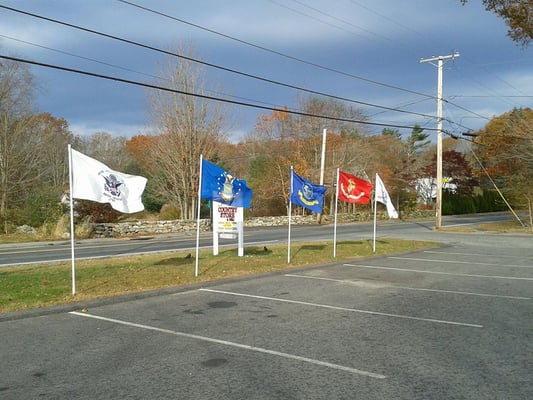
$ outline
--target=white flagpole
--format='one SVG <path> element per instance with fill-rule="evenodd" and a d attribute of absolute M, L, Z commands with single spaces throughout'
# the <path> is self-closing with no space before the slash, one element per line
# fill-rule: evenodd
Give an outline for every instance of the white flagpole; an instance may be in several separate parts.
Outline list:
<path fill-rule="evenodd" d="M 195 277 L 198 277 L 199 273 L 199 250 L 200 228 L 200 214 L 201 202 L 202 180 L 202 172 L 203 156 L 201 153 L 200 158 L 199 180 L 198 193 L 197 216 L 197 231 L 195 261 Z"/>
<path fill-rule="evenodd" d="M 337 221 L 338 201 L 339 181 L 339 168 L 337 168 L 336 183 L 335 188 L 336 186 L 335 204 L 334 225 L 334 230 L 333 251 L 333 257 L 336 258 L 336 247 L 337 227 Z"/>
<path fill-rule="evenodd" d="M 291 196 L 293 189 L 293 167 L 291 164 L 290 171 L 290 190 L 289 197 L 288 218 L 288 264 L 290 264 L 291 256 L 291 223 L 292 205 Z"/>
<path fill-rule="evenodd" d="M 68 144 L 68 151 L 69 173 L 69 192 L 70 214 L 70 227 L 71 249 L 71 263 L 72 295 L 76 295 L 75 265 L 75 253 L 74 248 L 75 240 L 74 236 L 75 232 L 74 227 L 73 197 L 73 182 L 72 163 L 71 146 L 72 145 Z"/>
<path fill-rule="evenodd" d="M 374 217 L 373 236 L 373 251 L 375 254 L 376 250 L 376 230 L 377 210 L 377 172 L 376 174 L 376 178 L 374 186 Z"/>

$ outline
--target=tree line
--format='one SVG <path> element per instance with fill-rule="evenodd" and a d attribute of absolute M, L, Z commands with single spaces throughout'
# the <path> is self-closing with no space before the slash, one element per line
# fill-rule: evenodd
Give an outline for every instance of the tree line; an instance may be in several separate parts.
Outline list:
<path fill-rule="evenodd" d="M 150 119 L 146 134 L 129 137 L 115 137 L 105 132 L 96 132 L 89 136 L 73 135 L 65 119 L 34 110 L 35 78 L 26 65 L 8 60 L 0 62 L 0 220 L 4 234 L 21 225 L 39 226 L 57 221 L 64 213 L 61 197 L 68 196 L 68 144 L 114 169 L 149 178 L 143 199 L 147 212 L 162 218 L 194 219 L 197 207 L 198 180 L 200 155 L 248 182 L 254 193 L 250 216 L 286 215 L 289 192 L 290 166 L 307 179 L 318 182 L 320 178 L 323 132 L 326 128 L 326 143 L 324 183 L 329 189 L 326 197 L 324 213 L 333 212 L 335 172 L 337 168 L 369 181 L 379 171 L 399 211 L 420 207 L 432 208 L 432 198 L 422 199 L 416 189 L 419 179 L 434 179 L 436 174 L 436 151 L 429 134 L 415 122 L 409 135 L 403 135 L 395 128 L 385 128 L 380 132 L 374 132 L 366 122 L 372 120 L 363 110 L 336 99 L 309 96 L 298 98 L 299 115 L 292 114 L 286 108 L 261 115 L 250 132 L 237 143 L 230 141 L 233 110 L 226 105 L 183 94 L 185 88 L 200 94 L 212 89 L 204 79 L 202 69 L 188 62 L 169 59 L 168 64 L 160 69 L 160 76 L 174 92 L 148 91 Z M 532 171 L 533 136 L 527 127 L 533 120 L 531 109 L 515 109 L 490 121 L 485 128 L 474 134 L 473 153 L 460 151 L 457 139 L 444 139 L 443 175 L 453 180 L 455 187 L 446 198 L 449 203 L 468 202 L 472 207 L 447 207 L 454 212 L 464 208 L 470 211 L 488 211 L 501 206 L 497 197 L 492 196 L 493 184 L 497 183 L 516 205 L 523 206 L 531 197 L 530 183 Z M 77 216 L 90 216 L 93 221 L 112 221 L 121 217 L 107 205 L 79 201 L 76 206 Z M 356 212 L 360 206 L 342 203 L 339 212 Z M 325 120 L 313 115 L 329 115 L 339 120 Z M 209 214 L 208 204 L 203 204 L 203 215 Z"/>

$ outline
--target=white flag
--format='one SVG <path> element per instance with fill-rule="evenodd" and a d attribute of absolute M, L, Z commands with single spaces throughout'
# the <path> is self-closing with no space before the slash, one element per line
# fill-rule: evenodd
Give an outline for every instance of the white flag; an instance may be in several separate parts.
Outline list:
<path fill-rule="evenodd" d="M 71 149 L 72 187 L 72 198 L 82 199 L 95 201 L 101 203 L 109 203 L 113 209 L 125 213 L 134 213 L 144 210 L 144 206 L 141 199 L 147 180 L 145 177 L 130 175 L 112 170 L 102 163 L 75 150 Z"/>
<path fill-rule="evenodd" d="M 375 193 L 375 197 L 376 201 L 381 203 L 386 206 L 389 218 L 398 218 L 398 214 L 395 208 L 381 179 L 377 173 L 376 174 Z"/>

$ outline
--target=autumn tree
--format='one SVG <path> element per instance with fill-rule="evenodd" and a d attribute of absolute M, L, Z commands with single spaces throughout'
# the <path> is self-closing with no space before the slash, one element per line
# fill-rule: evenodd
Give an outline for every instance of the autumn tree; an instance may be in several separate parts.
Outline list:
<path fill-rule="evenodd" d="M 448 190 L 461 195 L 472 195 L 475 187 L 478 185 L 478 180 L 473 171 L 473 170 L 464 153 L 453 150 L 447 150 L 442 153 L 442 171 L 444 183 L 443 190 Z M 423 168 L 424 174 L 425 177 L 434 178 L 436 177 L 436 166 L 437 162 L 435 153 L 431 162 Z M 453 186 L 445 184 L 448 183 L 453 184 Z"/>
<path fill-rule="evenodd" d="M 155 173 L 157 164 L 152 155 L 154 150 L 157 146 L 157 141 L 161 140 L 160 136 L 137 135 L 126 141 L 125 145 L 129 160 L 125 166 L 124 171 L 131 174 L 148 177 Z M 158 189 L 153 179 L 148 179 L 142 198 L 146 210 L 152 212 L 159 212 L 164 204 L 165 200 L 158 194 Z"/>
<path fill-rule="evenodd" d="M 530 0 L 481 0 L 486 10 L 491 12 L 504 19 L 509 29 L 508 32 L 508 36 L 514 41 L 524 46 L 528 46 L 533 38 L 533 6 Z M 466 4 L 469 0 L 461 0 L 462 4 Z"/>
<path fill-rule="evenodd" d="M 313 116 L 299 116 L 296 127 L 299 139 L 306 139 L 300 150 L 310 166 L 312 174 L 311 178 L 318 181 L 320 171 L 323 129 L 327 130 L 328 134 L 334 134 L 346 138 L 345 146 L 338 148 L 333 153 L 330 141 L 326 142 L 327 155 L 326 160 L 326 175 L 331 176 L 338 165 L 352 166 L 355 160 L 360 160 L 363 154 L 355 149 L 357 140 L 371 134 L 367 125 L 363 123 L 369 120 L 362 110 L 335 99 L 326 99 L 318 97 L 308 97 L 300 100 L 300 107 L 304 113 Z M 319 118 L 326 115 L 340 120 Z M 345 120 L 362 121 L 360 122 L 350 122 Z"/>
<path fill-rule="evenodd" d="M 167 64 L 160 68 L 159 76 L 169 91 L 151 91 L 148 95 L 153 128 L 154 132 L 159 138 L 152 149 L 153 165 L 149 177 L 153 182 L 159 196 L 167 202 L 175 204 L 182 219 L 195 219 L 200 154 L 211 161 L 215 157 L 219 143 L 225 141 L 225 130 L 229 121 L 227 112 L 222 105 L 201 97 L 208 90 L 200 67 L 192 62 L 173 57 L 167 59 Z M 180 51 L 191 57 L 191 48 Z"/>
<path fill-rule="evenodd" d="M 295 116 L 284 110 L 274 110 L 271 114 L 259 116 L 253 131 L 245 139 L 246 152 L 253 155 L 250 165 L 252 173 L 250 181 L 254 190 L 254 204 L 260 213 L 274 212 L 285 213 L 288 202 L 291 164 L 299 175 L 316 183 L 320 181 L 323 133 L 326 127 L 326 144 L 324 184 L 333 189 L 336 168 L 340 166 L 353 173 L 364 169 L 369 152 L 361 151 L 361 139 L 369 132 L 365 124 L 322 118 L 326 116 L 341 119 L 363 121 L 367 120 L 363 112 L 336 100 L 309 97 L 300 99 L 300 108 L 306 115 Z M 334 191 L 329 189 L 327 195 L 332 201 Z M 334 209 L 325 201 L 325 211 Z"/>
<path fill-rule="evenodd" d="M 478 137 L 474 140 L 473 149 L 482 165 L 475 164 L 477 173 L 481 179 L 486 179 L 487 172 L 506 194 L 511 197 L 513 203 L 518 205 L 523 204 L 525 199 L 533 199 L 533 191 L 531 183 L 533 179 L 533 132 L 531 128 L 533 121 L 533 110 L 526 108 L 517 108 L 492 119 L 484 128 L 474 133 Z"/>
<path fill-rule="evenodd" d="M 11 227 L 22 224 L 28 224 L 36 227 L 46 222 L 55 222 L 61 214 L 60 200 L 61 195 L 68 185 L 68 161 L 67 146 L 73 138 L 65 119 L 55 117 L 48 113 L 35 113 L 33 97 L 37 87 L 35 79 L 26 65 L 12 61 L 0 61 L 0 219 L 4 233 Z"/>
<path fill-rule="evenodd" d="M 420 176 L 419 170 L 424 166 L 425 162 L 428 145 L 430 144 L 429 136 L 420 125 L 415 124 L 412 129 L 410 135 L 404 138 L 398 129 L 390 128 L 384 128 L 380 134 L 369 139 L 372 144 L 372 148 L 373 160 L 370 164 L 369 170 L 377 171 L 386 184 L 390 195 L 398 211 L 411 207 L 416 203 L 416 186 L 417 180 Z"/>
<path fill-rule="evenodd" d="M 254 191 L 253 207 L 254 215 L 281 215 L 286 214 L 289 194 L 289 171 L 291 164 L 302 174 L 307 173 L 307 165 L 301 156 L 301 143 L 298 139 L 298 134 L 295 130 L 295 122 L 292 116 L 285 110 L 274 110 L 269 114 L 259 116 L 252 132 L 246 136 L 244 141 L 240 144 L 246 154 L 250 155 L 249 166 L 249 185 Z"/>

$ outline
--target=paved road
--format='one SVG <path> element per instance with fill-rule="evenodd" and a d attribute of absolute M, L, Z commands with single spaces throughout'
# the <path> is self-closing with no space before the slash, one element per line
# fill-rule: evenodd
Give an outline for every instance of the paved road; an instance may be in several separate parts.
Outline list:
<path fill-rule="evenodd" d="M 77 240 L 75 246 L 75 259 L 103 257 L 114 257 L 124 255 L 171 251 L 187 249 L 194 249 L 196 245 L 196 232 L 167 236 L 158 236 L 128 239 L 105 239 Z M 0 245 L 0 266 L 19 265 L 47 262 L 64 261 L 71 259 L 71 251 L 70 240 L 35 243 L 24 243 L 12 245 Z M 410 221 L 406 220 L 378 221 L 378 237 L 393 237 L 419 239 L 425 240 L 429 235 L 434 233 L 434 220 L 430 219 Z M 246 228 L 244 241 L 245 245 L 268 245 L 272 243 L 287 241 L 287 226 L 264 228 Z M 291 241 L 302 241 L 333 240 L 333 224 L 326 225 L 310 225 L 303 226 L 293 225 L 291 235 Z M 454 216 L 444 216 L 443 221 L 445 226 L 463 226 L 488 222 L 512 219 L 511 213 L 491 213 L 485 214 Z M 338 224 L 337 232 L 338 240 L 369 239 L 373 234 L 373 223 L 357 223 L 355 224 Z M 199 246 L 211 248 L 212 244 L 212 233 L 202 233 Z M 437 241 L 451 240 L 454 236 L 449 234 L 433 235 Z M 227 244 L 235 246 L 235 241 L 221 240 L 221 245 Z"/>
<path fill-rule="evenodd" d="M 447 244 L 443 247 L 406 254 L 355 260 L 350 262 L 198 286 L 134 300 L 88 305 L 88 310 L 59 308 L 45 315 L 26 313 L 0 320 L 2 371 L 0 375 L 0 398 L 5 399 L 302 399 L 470 399 L 524 400 L 533 398 L 533 250 L 531 235 L 436 234 Z"/>

